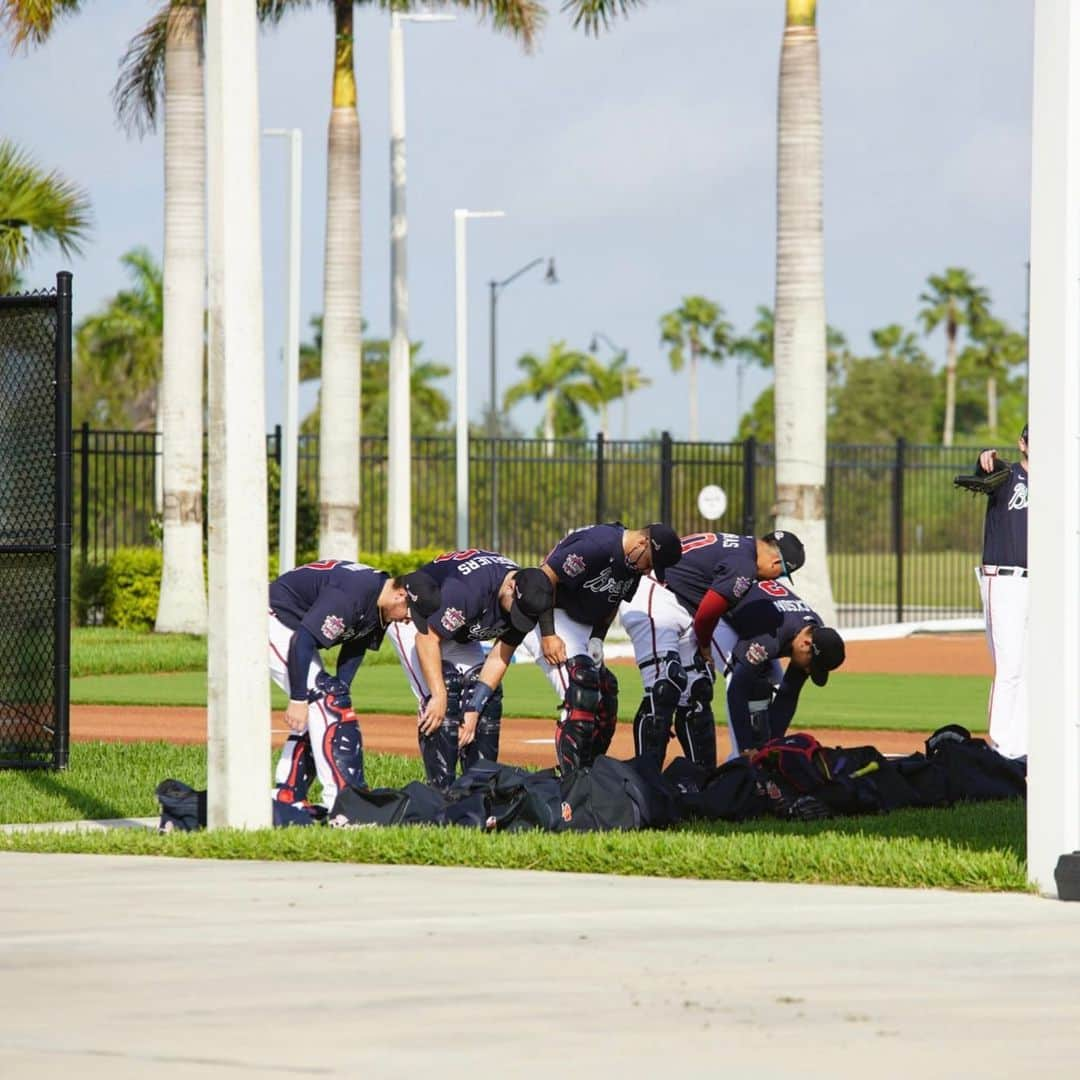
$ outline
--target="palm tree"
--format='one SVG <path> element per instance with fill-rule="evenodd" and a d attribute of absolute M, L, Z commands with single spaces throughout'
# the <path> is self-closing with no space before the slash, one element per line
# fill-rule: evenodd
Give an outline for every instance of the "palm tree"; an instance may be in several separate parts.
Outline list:
<path fill-rule="evenodd" d="M 148 431 L 155 431 L 158 411 L 158 391 L 162 370 L 163 313 L 163 281 L 161 269 L 146 248 L 128 251 L 121 259 L 132 280 L 132 287 L 115 295 L 103 310 L 88 317 L 77 328 L 75 340 L 74 398 L 78 417 L 105 425 Z"/>
<path fill-rule="evenodd" d="M 663 315 L 660 321 L 662 343 L 669 346 L 669 361 L 673 372 L 680 372 L 689 357 L 689 439 L 694 443 L 698 438 L 698 400 L 697 379 L 698 363 L 701 358 L 721 364 L 733 345 L 733 327 L 725 320 L 723 309 L 717 304 L 701 296 L 691 296 L 685 298 L 679 307 Z"/>
<path fill-rule="evenodd" d="M 544 414 L 539 431 L 546 442 L 546 452 L 550 455 L 554 449 L 554 439 L 559 435 L 570 435 L 580 431 L 581 406 L 590 400 L 590 383 L 582 377 L 587 371 L 591 359 L 588 354 L 567 348 L 564 340 L 551 343 L 545 357 L 541 358 L 532 353 L 523 355 L 518 361 L 518 367 L 525 373 L 525 377 L 506 391 L 503 401 L 504 410 L 527 397 L 544 403 Z"/>
<path fill-rule="evenodd" d="M 46 174 L 10 140 L 0 140 L 0 295 L 17 288 L 20 272 L 29 262 L 35 248 L 53 242 L 65 256 L 78 252 L 90 224 L 90 209 L 88 197 L 82 190 L 55 171 Z"/>
<path fill-rule="evenodd" d="M 997 438 L 999 425 L 998 404 L 998 379 L 1006 376 L 1010 368 L 1022 363 L 1026 357 L 1027 345 L 1025 336 L 1015 331 L 1002 320 L 985 315 L 972 324 L 970 334 L 973 343 L 965 350 L 966 357 L 976 369 L 984 373 L 986 378 L 987 422 L 990 437 Z"/>
<path fill-rule="evenodd" d="M 42 44 L 51 33 L 55 22 L 61 17 L 78 12 L 81 0 L 0 0 L 0 31 L 6 32 L 9 37 L 13 53 L 19 48 Z"/>
<path fill-rule="evenodd" d="M 925 333 L 929 334 L 940 324 L 944 324 L 946 339 L 946 395 L 943 431 L 943 446 L 952 447 L 955 430 L 956 398 L 957 340 L 959 327 L 964 324 L 973 329 L 980 320 L 987 317 L 990 298 L 986 290 L 976 285 L 969 271 L 951 266 L 941 275 L 931 275 L 927 282 L 929 289 L 920 295 L 920 301 L 925 305 L 919 314 Z"/>
<path fill-rule="evenodd" d="M 204 0 L 173 0 L 164 4 L 127 46 L 113 94 L 117 114 L 126 130 L 141 135 L 157 127 L 160 104 L 164 104 L 164 162 L 165 196 L 164 221 L 165 338 L 161 390 L 163 518 L 163 567 L 155 631 L 205 633 L 207 626 L 206 589 L 203 566 L 202 490 L 206 196 L 205 191 L 205 114 L 202 64 Z"/>
<path fill-rule="evenodd" d="M 632 393 L 650 384 L 651 380 L 643 376 L 639 368 L 628 364 L 628 353 L 623 349 L 606 365 L 593 355 L 589 356 L 585 371 L 589 384 L 587 403 L 600 414 L 600 429 L 605 439 L 609 437 L 608 406 L 611 402 L 623 400 Z"/>
<path fill-rule="evenodd" d="M 825 488 L 826 468 L 827 357 L 824 281 L 822 134 L 820 70 L 815 0 L 787 0 L 779 73 L 775 356 L 776 526 L 797 533 L 806 545 L 807 561 L 799 576 L 799 590 L 828 623 L 835 620 L 835 611 L 826 558 Z"/>

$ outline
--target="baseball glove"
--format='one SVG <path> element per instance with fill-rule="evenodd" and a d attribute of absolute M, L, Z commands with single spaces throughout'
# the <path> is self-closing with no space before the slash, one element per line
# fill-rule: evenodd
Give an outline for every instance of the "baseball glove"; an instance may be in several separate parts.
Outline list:
<path fill-rule="evenodd" d="M 953 482 L 955 487 L 977 494 L 990 495 L 997 491 L 1005 482 L 1009 476 L 1010 464 L 999 459 L 995 470 L 989 473 L 962 474 L 954 476 Z"/>

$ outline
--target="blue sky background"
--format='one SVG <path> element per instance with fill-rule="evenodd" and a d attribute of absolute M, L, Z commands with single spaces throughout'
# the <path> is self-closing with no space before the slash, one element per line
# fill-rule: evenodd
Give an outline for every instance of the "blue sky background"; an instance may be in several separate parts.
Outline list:
<path fill-rule="evenodd" d="M 690 293 L 719 300 L 739 331 L 749 328 L 757 303 L 771 304 L 774 283 L 776 86 L 784 0 L 655 0 L 596 40 L 573 30 L 556 11 L 533 56 L 465 14 L 452 24 L 406 25 L 411 331 L 429 358 L 453 362 L 453 208 L 504 209 L 506 219 L 469 225 L 470 377 L 473 419 L 485 406 L 488 354 L 486 281 L 506 277 L 537 256 L 555 255 L 561 284 L 548 287 L 537 270 L 506 289 L 498 306 L 501 387 L 516 379 L 515 358 L 559 338 L 583 349 L 596 329 L 625 347 L 654 384 L 630 399 L 630 436 L 667 428 L 677 437 L 687 432 L 685 376 L 672 376 L 658 338 L 658 317 Z M 926 275 L 953 264 L 968 267 L 991 292 L 997 312 L 1023 327 L 1028 240 L 1032 19 L 1029 0 L 910 0 L 902 5 L 853 0 L 820 0 L 819 17 L 824 95 L 827 315 L 857 349 L 869 349 L 869 330 L 895 320 L 913 327 Z M 23 56 L 0 55 L 1 130 L 46 165 L 83 184 L 93 201 L 95 225 L 84 255 L 73 260 L 77 316 L 86 316 L 126 282 L 118 258 L 136 244 L 162 251 L 162 138 L 128 139 L 115 124 L 109 95 L 126 42 L 156 9 L 144 0 L 88 0 L 84 14 L 62 24 L 48 45 Z M 328 4 L 290 17 L 260 40 L 262 126 L 301 127 L 305 138 L 302 320 L 321 309 L 326 127 L 329 111 L 332 17 Z M 359 104 L 363 137 L 364 313 L 373 334 L 388 333 L 389 208 L 386 15 L 361 8 L 356 19 Z M 268 423 L 281 420 L 280 355 L 284 323 L 286 156 L 284 140 L 264 140 L 263 187 Z M 702 438 L 728 438 L 737 426 L 733 361 L 702 376 Z M 28 286 L 47 285 L 63 262 L 43 251 L 27 276 Z M 538 408 L 523 403 L 512 415 L 526 431 L 538 422 Z M 745 404 L 765 385 L 765 375 L 749 376 Z M 940 330 L 927 345 L 940 363 Z"/>

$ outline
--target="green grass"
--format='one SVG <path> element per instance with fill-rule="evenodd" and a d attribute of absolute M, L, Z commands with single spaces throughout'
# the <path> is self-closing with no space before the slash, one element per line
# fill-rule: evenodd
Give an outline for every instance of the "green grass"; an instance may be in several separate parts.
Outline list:
<path fill-rule="evenodd" d="M 248 833 L 227 830 L 161 837 L 152 832 L 120 830 L 102 834 L 0 834 L 0 850 L 165 855 L 178 857 L 461 866 L 732 880 L 750 880 L 1028 892 L 1024 863 L 1025 809 L 1021 800 L 1004 803 L 968 804 L 945 810 L 898 811 L 888 815 L 806 823 L 760 820 L 739 825 L 696 824 L 665 832 L 489 835 L 470 830 L 425 828 L 260 830 Z M 4 821 L 76 820 L 86 817 L 146 817 L 158 812 L 152 789 L 169 775 L 198 787 L 206 786 L 205 748 L 146 744 L 123 745 L 98 743 L 73 746 L 71 769 L 62 773 L 0 772 L 0 818 Z M 421 774 L 418 761 L 387 755 L 369 755 L 368 772 L 374 785 L 399 786 Z"/>
<path fill-rule="evenodd" d="M 980 676 L 953 676 L 849 674 L 834 673 L 825 689 L 807 685 L 801 696 L 797 719 L 799 728 L 830 727 L 867 730 L 880 729 L 931 731 L 945 723 L 961 723 L 973 730 L 984 730 L 988 680 Z M 152 675 L 114 675 L 92 676 L 72 680 L 72 702 L 79 704 L 206 706 L 206 677 L 202 671 Z M 367 670 L 365 664 L 354 683 L 354 704 L 360 713 L 411 714 L 416 703 L 398 666 L 377 666 Z M 556 709 L 555 697 L 541 671 L 533 664 L 514 664 L 506 676 L 506 716 L 553 717 Z M 615 669 L 620 682 L 620 713 L 624 722 L 632 719 L 642 692 L 640 676 L 634 665 L 620 664 Z M 285 696 L 273 686 L 273 708 L 284 708 Z"/>
<path fill-rule="evenodd" d="M 958 605 L 976 611 L 981 610 L 981 601 L 973 568 L 978 560 L 977 555 L 967 552 L 946 551 L 926 553 L 911 552 L 904 555 L 904 604 L 909 607 L 941 607 L 945 596 L 949 605 Z M 835 601 L 842 604 L 893 605 L 896 599 L 896 556 L 891 553 L 865 553 L 849 554 L 832 552 L 828 557 L 831 581 L 836 592 Z"/>

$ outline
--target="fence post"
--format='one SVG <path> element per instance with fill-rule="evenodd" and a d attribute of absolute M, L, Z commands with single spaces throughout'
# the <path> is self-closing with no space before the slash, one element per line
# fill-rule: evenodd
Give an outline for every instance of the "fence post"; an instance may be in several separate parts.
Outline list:
<path fill-rule="evenodd" d="M 896 442 L 892 507 L 893 540 L 896 557 L 896 622 L 903 622 L 904 610 L 904 516 L 903 512 L 904 498 L 904 475 L 906 464 L 906 440 L 900 436 Z"/>
<path fill-rule="evenodd" d="M 756 535 L 756 440 L 755 436 L 749 436 L 743 442 L 743 511 L 742 534 L 748 536 Z"/>
<path fill-rule="evenodd" d="M 665 431 L 661 434 L 660 508 L 659 521 L 670 524 L 672 509 L 672 476 L 673 464 L 672 439 L 669 432 Z"/>
<path fill-rule="evenodd" d="M 274 459 L 280 471 L 282 461 L 282 445 L 283 441 L 282 434 L 282 424 L 276 424 L 274 428 Z"/>
<path fill-rule="evenodd" d="M 89 451 L 90 431 L 89 422 L 84 420 L 81 427 L 80 480 L 80 547 L 82 564 L 86 564 L 88 560 L 89 536 Z"/>
<path fill-rule="evenodd" d="M 605 464 L 605 458 L 604 454 L 605 444 L 605 438 L 602 431 L 597 433 L 596 452 L 596 508 L 595 521 L 600 522 L 606 521 Z"/>

